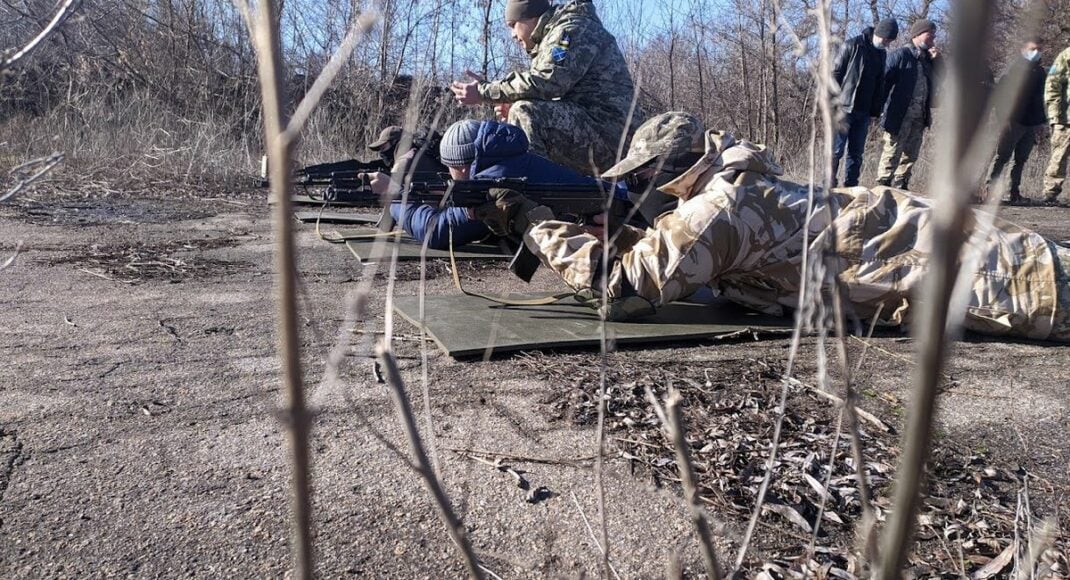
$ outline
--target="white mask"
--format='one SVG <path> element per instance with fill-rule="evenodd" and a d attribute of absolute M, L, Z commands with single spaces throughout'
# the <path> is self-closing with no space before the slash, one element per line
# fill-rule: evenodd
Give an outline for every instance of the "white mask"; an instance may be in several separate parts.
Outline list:
<path fill-rule="evenodd" d="M 1024 58 L 1032 62 L 1038 62 L 1041 56 L 1040 51 L 1035 49 L 1033 50 L 1023 51 L 1022 54 Z"/>
<path fill-rule="evenodd" d="M 875 38 L 874 38 L 872 42 L 874 47 L 881 50 L 884 50 L 885 46 L 884 48 L 883 40 Z"/>

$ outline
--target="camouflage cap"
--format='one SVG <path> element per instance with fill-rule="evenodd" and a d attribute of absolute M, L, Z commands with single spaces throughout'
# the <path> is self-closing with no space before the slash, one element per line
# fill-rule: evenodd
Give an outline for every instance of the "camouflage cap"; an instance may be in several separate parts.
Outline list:
<path fill-rule="evenodd" d="M 367 146 L 370 150 L 378 152 L 384 149 L 395 147 L 401 138 L 403 133 L 403 128 L 399 126 L 387 126 L 380 134 L 377 140 Z"/>
<path fill-rule="evenodd" d="M 701 152 L 705 150 L 703 137 L 704 131 L 702 124 L 696 117 L 684 112 L 668 112 L 652 118 L 639 127 L 633 137 L 627 156 L 617 164 L 602 174 L 603 178 L 614 178 L 623 176 L 662 156 L 676 156 L 691 152 Z"/>

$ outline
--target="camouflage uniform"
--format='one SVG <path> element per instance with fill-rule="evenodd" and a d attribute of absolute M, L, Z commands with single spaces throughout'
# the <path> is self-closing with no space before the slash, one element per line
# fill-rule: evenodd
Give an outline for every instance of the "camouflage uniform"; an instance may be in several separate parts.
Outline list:
<path fill-rule="evenodd" d="M 611 261 L 605 286 L 611 299 L 639 296 L 655 307 L 683 298 L 706 286 L 725 298 L 765 313 L 778 314 L 797 306 L 806 228 L 813 247 L 830 245 L 831 267 L 844 286 L 855 315 L 872 318 L 881 306 L 881 321 L 895 326 L 907 321 L 912 312 L 913 295 L 925 275 L 932 239 L 929 201 L 888 187 L 836 189 L 820 200 L 811 222 L 806 225 L 808 187 L 779 179 L 781 171 L 764 148 L 717 132 L 705 133 L 707 153 L 698 163 L 661 189 L 682 199 L 679 207 L 644 232 L 630 228 L 610 250 Z M 974 248 L 981 251 L 971 288 L 965 325 L 968 329 L 988 334 L 1070 342 L 1070 252 L 1019 226 L 997 219 L 992 233 Z M 586 292 L 602 287 L 602 241 L 579 225 L 546 220 L 528 229 L 524 242 L 576 292 Z M 645 134 L 642 127 L 636 137 L 637 144 Z"/>
<path fill-rule="evenodd" d="M 1061 192 L 1067 173 L 1067 161 L 1070 156 L 1070 107 L 1070 49 L 1066 49 L 1056 59 L 1048 74 L 1045 93 L 1045 102 L 1047 110 L 1048 122 L 1052 125 L 1051 148 L 1051 157 L 1044 178 L 1044 194 L 1048 200 L 1055 200 Z"/>
<path fill-rule="evenodd" d="M 502 80 L 480 83 L 477 90 L 487 102 L 512 104 L 507 121 L 523 128 L 528 135 L 533 152 L 586 174 L 592 174 L 592 161 L 601 170 L 615 164 L 617 147 L 624 132 L 634 93 L 632 78 L 615 39 L 601 24 L 591 0 L 575 0 L 562 6 L 553 7 L 541 16 L 532 37 L 535 47 L 529 52 L 533 62 L 529 71 L 510 74 Z"/>
<path fill-rule="evenodd" d="M 926 127 L 925 112 L 931 88 L 925 74 L 919 72 L 910 104 L 898 133 L 894 134 L 884 130 L 883 137 L 883 148 L 879 164 L 878 182 L 889 183 L 893 186 L 905 189 L 908 184 L 920 152 Z"/>

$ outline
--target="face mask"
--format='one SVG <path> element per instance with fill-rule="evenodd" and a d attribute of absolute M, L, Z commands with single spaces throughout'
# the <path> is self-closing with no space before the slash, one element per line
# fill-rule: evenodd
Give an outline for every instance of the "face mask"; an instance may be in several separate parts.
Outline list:
<path fill-rule="evenodd" d="M 920 50 L 925 51 L 929 50 L 931 48 L 929 44 L 924 42 L 921 43 L 917 45 Z"/>
<path fill-rule="evenodd" d="M 882 50 L 885 48 L 882 40 L 874 39 L 872 42 L 874 47 L 878 49 Z"/>
<path fill-rule="evenodd" d="M 1029 50 L 1022 53 L 1024 58 L 1032 62 L 1038 62 L 1041 56 L 1039 50 Z"/>

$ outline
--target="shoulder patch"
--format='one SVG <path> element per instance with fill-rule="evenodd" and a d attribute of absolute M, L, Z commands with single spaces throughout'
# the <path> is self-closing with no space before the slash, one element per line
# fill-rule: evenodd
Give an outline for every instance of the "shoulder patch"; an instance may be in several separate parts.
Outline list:
<path fill-rule="evenodd" d="M 554 63 L 563 63 L 567 58 L 571 43 L 571 36 L 567 33 L 560 38 L 555 46 L 551 50 L 551 57 Z"/>

